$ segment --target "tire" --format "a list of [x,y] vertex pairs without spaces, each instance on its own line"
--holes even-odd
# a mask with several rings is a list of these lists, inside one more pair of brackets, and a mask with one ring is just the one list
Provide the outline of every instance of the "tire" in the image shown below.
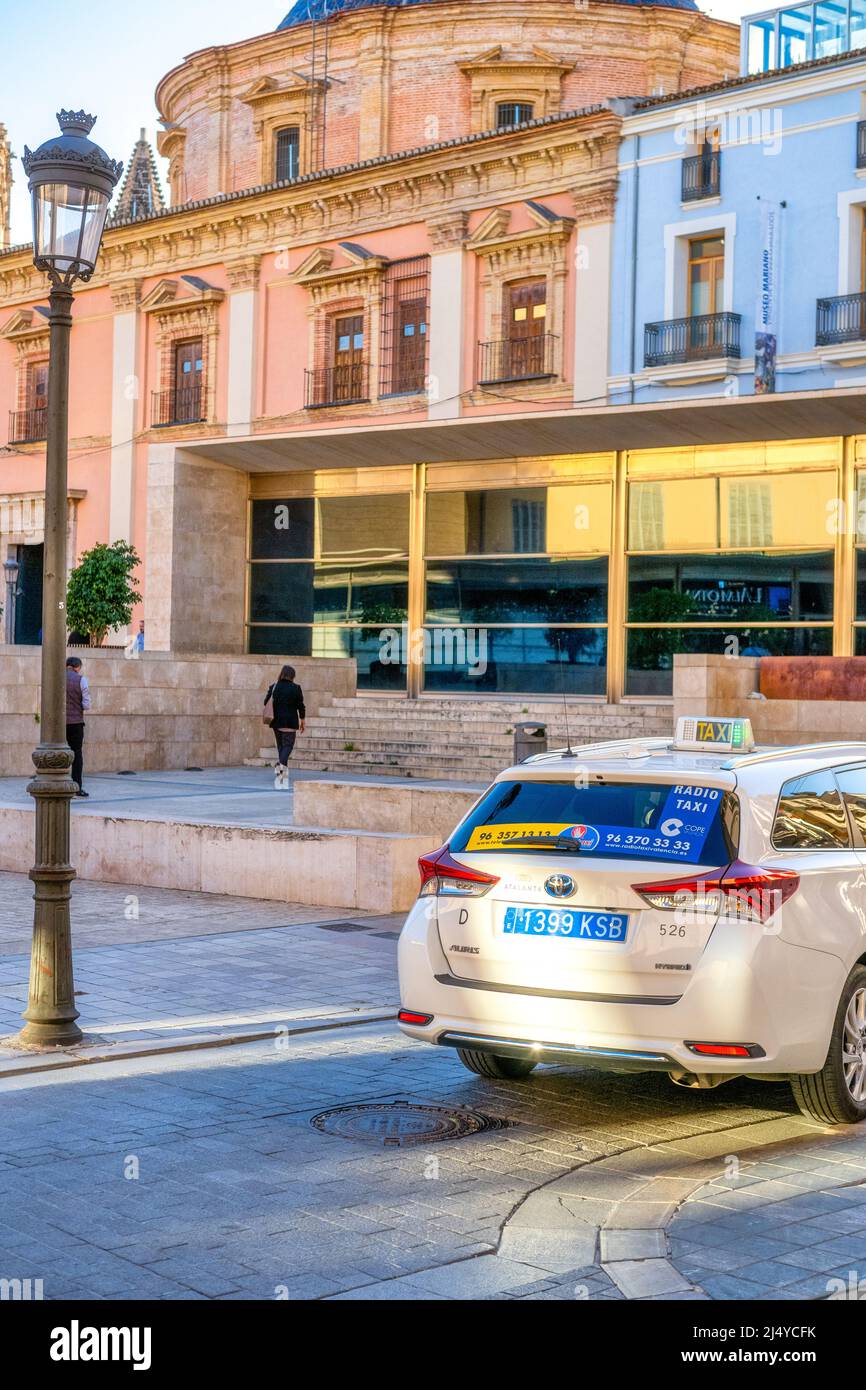
[[826,1125],[839,1125],[859,1122],[866,1119],[866,967],[858,964],[851,973],[843,990],[836,1016],[827,1057],[823,1069],[815,1074],[794,1075],[790,1079],[795,1100],[802,1113]]
[[459,1048],[457,1052],[461,1061],[466,1068],[477,1075],[488,1078],[508,1080],[518,1080],[527,1078],[537,1065],[535,1061],[502,1056],[486,1052]]

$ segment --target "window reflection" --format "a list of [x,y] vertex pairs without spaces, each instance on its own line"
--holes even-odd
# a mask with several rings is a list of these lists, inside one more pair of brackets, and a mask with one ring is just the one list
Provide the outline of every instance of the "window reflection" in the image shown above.
[[426,556],[443,557],[466,555],[579,554],[608,551],[610,543],[611,491],[608,483],[592,483],[533,488],[509,488],[452,492],[432,492],[427,496]]
[[427,562],[427,622],[438,623],[570,623],[605,622],[607,617],[608,560],[563,561],[539,559],[530,561],[494,560],[445,561]]

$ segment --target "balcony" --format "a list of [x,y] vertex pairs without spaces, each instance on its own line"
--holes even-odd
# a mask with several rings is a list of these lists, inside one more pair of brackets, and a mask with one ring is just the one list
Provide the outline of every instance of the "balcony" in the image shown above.
[[200,384],[195,386],[152,392],[151,424],[153,428],[162,428],[203,422],[205,418],[204,413],[204,395]]
[[365,403],[369,402],[369,363],[364,361],[305,371],[305,409],[311,409]]
[[645,325],[644,365],[648,368],[723,358],[739,358],[741,317],[738,313],[725,312],[687,317]]
[[681,180],[681,201],[688,202],[720,196],[720,177],[721,155],[718,150],[684,158],[682,162]]
[[817,300],[816,346],[829,346],[866,340],[866,294],[861,292]]
[[866,120],[862,120],[857,123],[856,132],[856,169],[862,169],[866,168]]
[[555,346],[558,341],[556,336],[548,333],[532,337],[504,339],[478,343],[478,384],[484,386],[510,382],[538,380],[556,376],[554,364]]
[[43,406],[19,411],[10,411],[9,418],[9,433],[8,440],[9,444],[31,443],[45,441],[47,436],[47,407]]

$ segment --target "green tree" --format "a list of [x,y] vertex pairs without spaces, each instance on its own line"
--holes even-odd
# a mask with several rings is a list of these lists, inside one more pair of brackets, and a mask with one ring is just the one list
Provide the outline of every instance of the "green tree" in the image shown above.
[[110,545],[101,543],[84,553],[69,577],[67,596],[67,622],[69,629],[87,636],[91,646],[99,647],[111,627],[127,625],[131,620],[133,607],[142,597],[135,584],[133,572],[141,561],[134,547],[121,539]]

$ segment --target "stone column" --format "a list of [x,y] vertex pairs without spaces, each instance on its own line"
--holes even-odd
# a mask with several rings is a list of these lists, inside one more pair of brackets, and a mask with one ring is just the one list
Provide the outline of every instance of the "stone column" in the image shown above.
[[459,417],[461,410],[460,394],[463,388],[464,325],[466,308],[466,253],[464,247],[466,232],[466,213],[455,212],[428,221],[432,247],[431,264],[429,373],[430,385],[429,419],[447,419]]
[[606,186],[597,190],[576,189],[573,193],[577,214],[577,231],[574,284],[574,405],[606,403],[609,366],[609,334],[614,216],[614,189]]
[[145,582],[148,649],[182,653],[242,653],[245,649],[244,613],[248,474],[171,444],[153,444],[148,453],[147,542]]
[[137,372],[140,281],[130,280],[111,285],[112,303],[115,311],[113,333],[111,452],[110,471],[109,541],[123,540],[131,543],[133,534],[134,464],[137,405],[140,395],[140,383]]
[[250,255],[226,264],[229,287],[227,433],[231,436],[251,433],[251,424],[256,415],[256,383],[260,255]]

